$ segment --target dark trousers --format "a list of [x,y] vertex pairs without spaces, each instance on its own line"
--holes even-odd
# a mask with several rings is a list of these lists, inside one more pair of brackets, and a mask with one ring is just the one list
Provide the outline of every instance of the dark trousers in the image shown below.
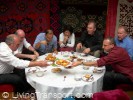
[[26,92],[28,89],[33,88],[27,83],[26,79],[25,74],[25,69],[17,69],[15,68],[13,72],[14,73],[4,74],[0,74],[0,84],[12,84],[15,88],[15,92],[21,92],[19,93]]
[[122,74],[113,72],[106,72],[103,79],[103,90],[112,90],[116,88],[116,85],[123,84],[132,84],[132,81],[126,76]]

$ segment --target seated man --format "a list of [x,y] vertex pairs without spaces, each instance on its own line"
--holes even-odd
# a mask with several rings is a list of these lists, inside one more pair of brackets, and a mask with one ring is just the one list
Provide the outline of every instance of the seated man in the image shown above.
[[128,54],[125,49],[124,49],[120,47],[115,46],[115,43],[113,38],[105,38],[103,42],[103,48],[107,53],[108,51],[108,55],[103,57],[96,61],[90,62],[75,62],[71,65],[75,66],[81,64],[83,64],[87,66],[99,66],[97,67],[108,65],[106,64],[110,64],[112,67],[114,71],[110,72],[106,72],[103,79],[103,90],[108,90],[115,89],[115,86],[118,84],[132,84],[133,80],[133,65],[131,60]]
[[5,41],[6,42],[1,42],[0,45],[0,84],[11,84],[15,86],[16,92],[23,92],[30,88],[30,86],[27,82],[25,76],[25,72],[24,68],[35,66],[38,66],[43,67],[47,66],[47,62],[45,61],[29,61],[20,59],[13,55],[13,51],[17,51],[16,50],[19,46],[21,42],[19,37],[18,36],[14,34],[9,34],[11,35],[8,35]]
[[125,49],[128,53],[132,61],[133,61],[133,39],[131,39],[128,35],[126,27],[122,26],[119,26],[117,36],[115,39],[116,45],[121,47]]
[[34,48],[38,51],[40,55],[42,55],[46,53],[57,52],[57,39],[52,30],[48,29],[47,29],[45,33],[42,33],[38,34],[34,43]]
[[[20,40],[21,42],[18,48],[14,53],[15,56],[19,58],[28,58],[32,60],[35,60],[39,55],[37,51],[36,53],[36,50],[32,47],[30,43],[27,42],[25,36],[25,32],[23,30],[19,29],[14,33],[20,38]],[[26,48],[32,52],[34,53],[34,55],[30,54],[22,54],[23,46],[25,46],[25,48]]]
[[71,26],[66,26],[65,28],[64,26],[63,32],[59,35],[59,39],[60,51],[74,51],[75,39],[75,33],[74,35],[73,30]]
[[100,51],[102,47],[103,35],[103,34],[98,32],[97,30],[96,32],[96,23],[94,21],[90,21],[87,26],[87,30],[82,34],[81,38],[78,43],[76,47],[76,51],[78,52],[82,52],[86,54],[90,54],[96,57],[100,57]]

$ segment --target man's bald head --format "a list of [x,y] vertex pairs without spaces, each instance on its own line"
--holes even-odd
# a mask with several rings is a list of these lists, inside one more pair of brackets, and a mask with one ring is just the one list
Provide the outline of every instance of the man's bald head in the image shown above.
[[12,48],[12,51],[18,50],[17,49],[20,43],[20,39],[17,35],[13,34],[11,34],[7,36],[5,41],[6,43],[10,48],[11,50]]
[[21,29],[19,29],[14,33],[20,38],[21,42],[22,42],[25,37],[25,32]]

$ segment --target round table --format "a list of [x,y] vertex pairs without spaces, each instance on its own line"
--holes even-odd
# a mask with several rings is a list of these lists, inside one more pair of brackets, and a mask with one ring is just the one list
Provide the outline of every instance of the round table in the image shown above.
[[[88,96],[90,97],[93,93],[97,92],[102,91],[102,88],[103,76],[105,72],[105,70],[101,73],[93,73],[94,67],[95,66],[92,66],[88,69],[87,70],[83,69],[83,65],[80,65],[69,69],[59,66],[51,65],[47,67],[38,67],[26,68],[26,76],[28,83],[35,88],[37,97],[37,100],[61,100],[62,98],[70,96],[81,97],[84,95]],[[69,60],[70,57],[68,56],[72,56],[74,55],[70,52],[60,52],[55,56],[59,59],[65,59]],[[87,81],[82,80],[82,79],[79,81],[75,80],[75,77],[79,76],[82,78],[85,74],[89,74],[93,75],[93,80]],[[87,60],[94,60],[99,59],[89,55],[82,57],[81,54],[76,52],[73,54],[79,58]],[[58,67],[62,69],[63,70],[59,73],[54,73],[51,71],[53,67],[54,68],[55,68]],[[37,59],[40,60],[44,60],[45,58],[48,54],[41,56]],[[38,76],[38,73],[39,75],[41,70],[41,75],[43,72],[43,76]],[[100,68],[102,69],[106,69],[105,68],[104,66]]]

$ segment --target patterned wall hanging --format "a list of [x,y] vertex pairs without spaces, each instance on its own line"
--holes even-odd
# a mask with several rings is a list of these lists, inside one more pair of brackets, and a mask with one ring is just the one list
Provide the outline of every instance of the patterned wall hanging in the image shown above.
[[128,32],[131,37],[133,38],[133,0],[119,0],[118,4],[117,15],[117,21],[115,34],[117,34],[118,26],[121,25],[126,26],[128,28]]
[[48,28],[50,28],[50,1],[48,0],[1,0],[0,5],[0,41],[4,41],[5,37],[9,34],[13,33],[19,28],[23,29],[25,31],[27,40],[28,40],[32,45],[38,33],[42,32]]
[[65,9],[62,9],[61,12],[60,17],[61,15],[61,26],[67,25],[71,25],[73,27],[74,31],[78,37],[79,36],[82,34],[82,30],[83,32],[86,28],[86,25],[89,20],[95,20],[97,24],[97,29],[101,30],[104,34],[105,29],[106,13],[106,8],[105,11],[102,12],[102,15],[90,14],[88,14],[89,12],[85,15],[83,10],[80,10],[75,7],[70,7],[70,6]]

